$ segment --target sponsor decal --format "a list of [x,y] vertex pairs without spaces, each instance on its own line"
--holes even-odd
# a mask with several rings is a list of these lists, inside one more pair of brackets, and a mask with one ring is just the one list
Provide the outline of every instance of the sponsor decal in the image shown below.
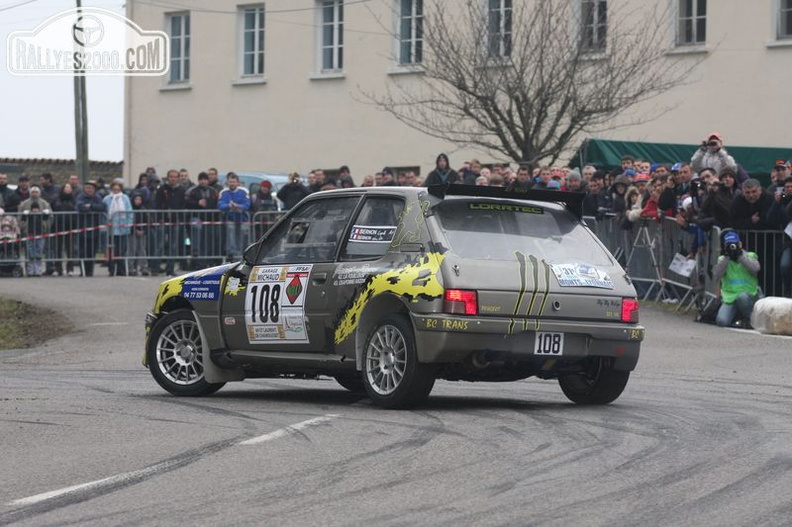
[[382,269],[374,266],[353,264],[347,267],[338,267],[333,277],[333,286],[359,285],[364,283],[368,277],[381,271]]
[[222,273],[215,275],[196,277],[188,277],[184,279],[182,286],[182,295],[185,299],[192,300],[216,300],[219,298],[220,282],[222,277]]
[[551,267],[561,287],[591,287],[609,289],[614,289],[614,285],[609,275],[605,272],[592,266],[585,264],[551,264]]
[[519,205],[472,202],[468,204],[470,210],[496,211],[509,212],[517,212],[535,214],[544,214],[544,209],[535,206]]
[[[514,251],[519,266],[520,292],[512,316],[517,317],[521,315],[521,307],[529,288],[532,288],[531,297],[526,310],[522,324],[522,330],[527,331],[529,322],[527,317],[534,316],[534,330],[538,331],[540,327],[539,317],[543,314],[549,295],[550,267],[544,260],[540,261],[533,255],[527,255],[519,251]],[[508,334],[513,334],[517,320],[512,318],[509,325]],[[533,308],[537,308],[535,314]]]
[[217,300],[219,296],[220,282],[225,272],[236,264],[232,263],[205,269],[183,276],[173,278],[160,284],[158,293],[154,308],[154,313],[160,313],[167,300],[180,295],[189,300]]
[[308,338],[305,323],[304,305],[307,284],[313,265],[285,265],[283,266],[264,266],[254,267],[250,274],[245,296],[245,322],[248,339],[251,344],[273,342],[308,343]]
[[299,274],[294,274],[291,280],[286,287],[286,291],[289,302],[293,305],[300,295],[303,290],[302,282]]
[[465,320],[432,319],[426,319],[426,329],[434,330],[453,331],[467,331],[468,329],[469,321]]
[[370,243],[388,243],[392,241],[397,228],[393,226],[359,226],[357,225],[352,227],[349,238],[349,241],[353,242]]
[[225,295],[233,296],[237,296],[239,292],[244,290],[245,286],[243,285],[239,277],[229,277],[225,287]]
[[224,320],[224,324],[227,325],[235,325],[236,323],[236,319],[233,317],[225,317]]

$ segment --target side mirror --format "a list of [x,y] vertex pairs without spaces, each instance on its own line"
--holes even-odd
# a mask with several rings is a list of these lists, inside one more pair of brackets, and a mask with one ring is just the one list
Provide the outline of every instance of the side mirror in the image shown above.
[[248,246],[245,250],[243,254],[243,261],[246,265],[251,266],[255,265],[256,254],[258,250],[259,244],[255,243]]

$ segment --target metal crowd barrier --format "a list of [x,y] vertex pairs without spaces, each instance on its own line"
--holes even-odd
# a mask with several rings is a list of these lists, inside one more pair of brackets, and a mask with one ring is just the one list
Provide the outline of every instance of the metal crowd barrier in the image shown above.
[[[648,219],[643,219],[631,224],[629,229],[622,228],[623,223],[620,218],[609,215],[603,218],[584,217],[586,224],[627,270],[641,298],[678,304],[677,309],[690,310],[694,305],[708,302],[717,296],[719,284],[712,276],[712,270],[721,253],[720,240],[721,228],[715,227],[707,233],[683,230],[673,218],[664,218],[662,222]],[[763,295],[792,297],[792,287],[782,279],[779,259],[784,243],[784,234],[779,231],[739,231],[745,250],[757,253],[761,264],[761,270],[758,276]],[[690,272],[671,265],[675,258],[694,261]]]
[[97,253],[104,252],[106,245],[106,213],[53,212],[41,213],[6,213],[0,216],[0,274],[16,276],[39,275],[49,270],[63,274],[70,272],[75,273],[78,267],[81,274],[86,274],[86,263],[91,264],[96,258]]
[[[140,210],[109,215],[102,213],[55,212],[48,215],[8,213],[0,216],[0,275],[24,276],[51,273],[91,275],[97,263],[108,268],[110,274],[149,274],[195,270],[239,258],[247,245],[261,237],[284,213],[275,211],[257,212],[238,222],[228,221],[221,211],[179,210]],[[717,283],[712,277],[712,269],[720,253],[720,229],[714,228],[708,233],[695,234],[681,229],[671,217],[660,222],[645,219],[628,225],[613,214],[601,218],[585,217],[584,221],[627,270],[641,298],[678,303],[677,309],[690,309],[695,303],[717,296]],[[762,268],[758,280],[765,295],[792,297],[790,285],[781,279],[779,258],[785,235],[779,231],[748,231],[739,233],[746,249],[758,253]],[[676,272],[670,267],[677,254],[694,259],[694,266],[688,275]]]
[[110,266],[118,274],[144,274],[175,273],[177,268],[181,271],[191,271],[239,259],[247,246],[259,238],[283,213],[275,211],[244,214],[244,219],[231,221],[224,212],[213,210],[142,210],[129,213],[122,212],[108,218],[109,261],[116,263]]
[[111,275],[148,274],[195,270],[239,258],[247,245],[260,237],[284,213],[275,211],[246,214],[243,221],[229,221],[221,211],[180,210],[141,210],[111,214],[98,213],[56,212],[48,214],[36,214],[6,213],[0,217],[0,275],[19,276],[50,274],[92,275],[96,265],[107,266]]

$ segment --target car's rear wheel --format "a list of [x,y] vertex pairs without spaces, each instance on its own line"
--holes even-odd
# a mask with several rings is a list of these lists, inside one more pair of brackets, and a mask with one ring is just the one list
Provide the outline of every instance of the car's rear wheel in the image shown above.
[[561,389],[568,399],[578,404],[587,405],[602,405],[610,403],[617,399],[625,388],[629,378],[629,371],[613,370],[611,358],[593,357],[588,362],[584,371],[577,373],[563,376],[558,378]]
[[375,404],[387,408],[409,408],[424,402],[430,393],[435,381],[435,371],[430,365],[419,363],[417,355],[415,341],[412,329],[408,321],[402,316],[392,315],[382,319],[370,334],[366,342],[364,362],[363,383],[366,391]]
[[365,393],[365,388],[363,380],[359,372],[358,374],[341,374],[334,376],[338,384],[353,393]]
[[191,311],[182,309],[162,317],[152,328],[147,352],[149,369],[157,383],[170,393],[181,396],[203,396],[217,392],[225,383],[207,383],[204,376],[204,348],[198,325]]

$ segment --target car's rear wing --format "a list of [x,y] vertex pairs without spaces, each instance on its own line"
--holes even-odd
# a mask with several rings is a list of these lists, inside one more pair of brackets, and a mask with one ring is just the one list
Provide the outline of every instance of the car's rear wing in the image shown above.
[[556,190],[512,188],[482,186],[476,185],[450,184],[428,185],[427,190],[430,195],[442,200],[447,196],[461,196],[484,197],[556,202],[562,203],[579,221],[583,218],[583,201],[586,194],[582,192],[572,192]]

